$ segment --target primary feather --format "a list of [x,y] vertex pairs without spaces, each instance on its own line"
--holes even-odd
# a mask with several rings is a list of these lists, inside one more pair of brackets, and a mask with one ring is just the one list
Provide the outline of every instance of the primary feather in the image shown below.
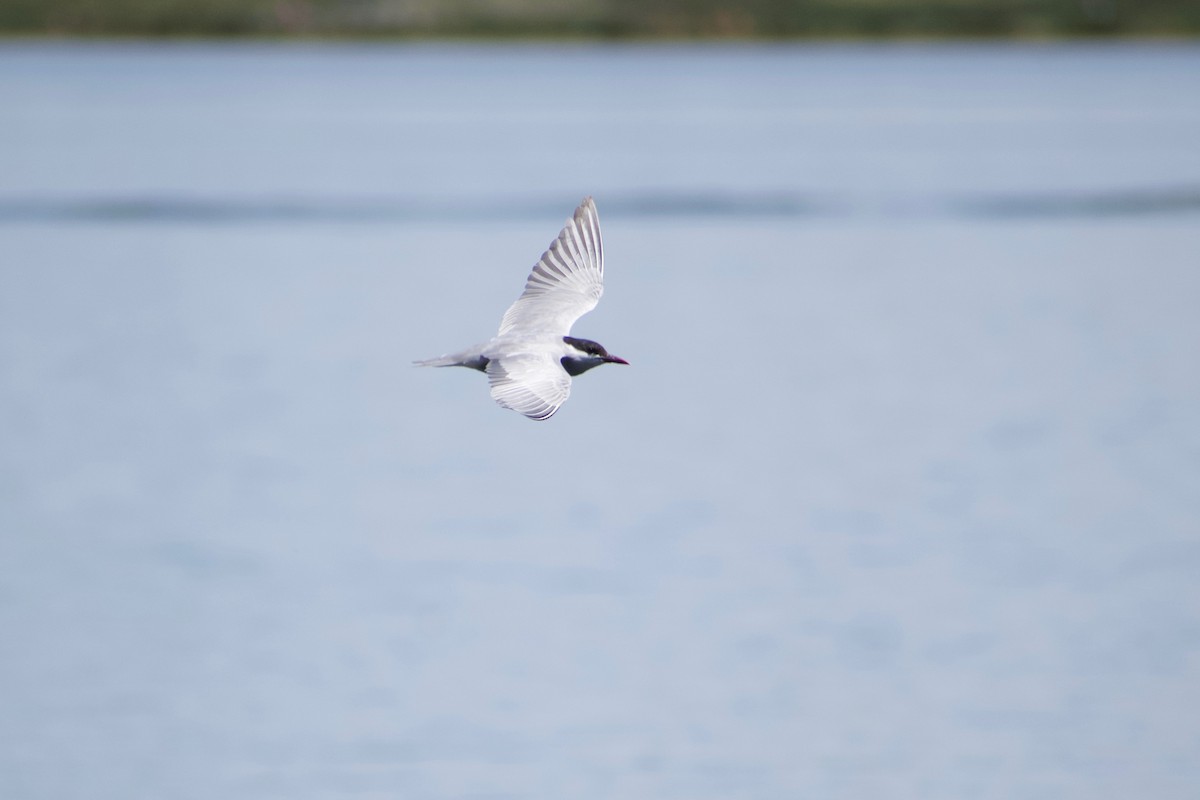
[[590,196],[581,203],[555,240],[533,268],[527,280],[524,292],[509,308],[503,316],[498,333],[500,337],[516,333],[552,332],[565,336],[580,317],[595,308],[603,292],[603,249],[597,210],[593,200]]

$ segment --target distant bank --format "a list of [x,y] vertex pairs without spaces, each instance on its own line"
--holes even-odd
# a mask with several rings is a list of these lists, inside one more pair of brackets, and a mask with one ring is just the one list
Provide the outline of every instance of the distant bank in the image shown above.
[[637,39],[641,38],[720,39],[986,37],[1025,38],[1135,36],[1200,36],[1200,0],[744,0],[433,0],[4,0],[0,5],[0,35],[123,36],[273,36],[434,38],[439,37]]

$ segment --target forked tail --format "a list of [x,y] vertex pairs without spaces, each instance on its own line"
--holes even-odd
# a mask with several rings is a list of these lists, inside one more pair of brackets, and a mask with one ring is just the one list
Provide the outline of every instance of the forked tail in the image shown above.
[[421,360],[414,360],[412,363],[416,366],[430,366],[435,367],[458,366],[463,364],[461,356],[457,355],[444,355],[438,357]]
[[454,366],[461,366],[482,371],[485,371],[489,360],[481,355],[475,350],[471,350],[423,360],[417,360],[412,363],[417,366],[447,367]]

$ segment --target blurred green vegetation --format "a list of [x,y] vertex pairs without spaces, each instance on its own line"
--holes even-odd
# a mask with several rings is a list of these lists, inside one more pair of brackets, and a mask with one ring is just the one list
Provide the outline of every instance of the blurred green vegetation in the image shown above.
[[394,0],[0,0],[0,32],[12,35],[161,36],[490,37],[711,38],[1165,36],[1200,35],[1200,0],[742,0]]

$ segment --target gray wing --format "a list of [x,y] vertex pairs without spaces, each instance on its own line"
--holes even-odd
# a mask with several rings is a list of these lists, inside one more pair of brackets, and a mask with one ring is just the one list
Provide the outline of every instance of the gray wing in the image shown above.
[[566,335],[575,321],[596,306],[603,292],[603,252],[598,214],[592,198],[588,197],[581,203],[560,233],[532,270],[523,293],[504,314],[499,331],[500,336],[514,332],[548,332]]
[[559,362],[549,355],[517,355],[490,360],[486,369],[489,380],[491,397],[502,407],[516,411],[534,420],[544,420],[552,416],[567,399],[570,393],[571,379]]

